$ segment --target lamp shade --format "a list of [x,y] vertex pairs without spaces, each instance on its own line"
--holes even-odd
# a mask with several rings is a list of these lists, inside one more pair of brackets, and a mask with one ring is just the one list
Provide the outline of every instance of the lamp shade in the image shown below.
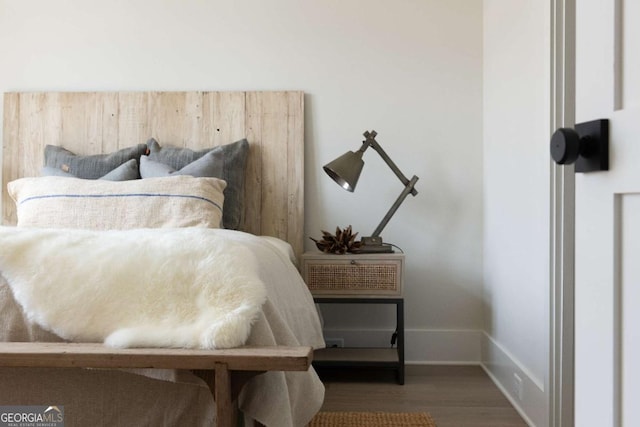
[[348,191],[353,192],[358,181],[359,177],[364,165],[362,158],[363,151],[354,152],[350,151],[337,158],[323,167],[325,171],[331,178]]

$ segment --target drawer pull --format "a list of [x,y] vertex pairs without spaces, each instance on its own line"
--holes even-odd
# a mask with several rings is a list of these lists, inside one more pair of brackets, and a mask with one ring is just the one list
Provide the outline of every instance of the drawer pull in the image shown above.
[[355,265],[356,263],[356,261],[352,259],[350,262],[351,265]]

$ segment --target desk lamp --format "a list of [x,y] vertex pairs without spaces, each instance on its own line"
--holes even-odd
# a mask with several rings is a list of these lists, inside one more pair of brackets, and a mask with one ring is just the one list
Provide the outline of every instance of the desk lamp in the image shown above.
[[414,187],[419,178],[414,175],[410,180],[403,174],[378,143],[375,138],[378,133],[374,130],[364,132],[365,140],[357,152],[350,151],[337,158],[323,167],[324,171],[337,183],[349,192],[353,192],[355,188],[364,165],[362,158],[365,151],[370,147],[377,152],[405,186],[403,190],[375,230],[371,236],[361,238],[362,245],[358,251],[360,253],[388,253],[393,252],[392,245],[383,243],[380,233],[405,199],[409,193],[415,196],[418,194]]

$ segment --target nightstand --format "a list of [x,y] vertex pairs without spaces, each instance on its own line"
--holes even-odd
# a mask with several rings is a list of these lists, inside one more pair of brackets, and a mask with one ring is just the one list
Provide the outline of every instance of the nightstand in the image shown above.
[[315,302],[323,304],[391,304],[396,306],[396,329],[391,341],[395,341],[396,347],[378,348],[330,348],[319,350],[314,353],[314,367],[363,367],[392,369],[396,371],[398,384],[404,384],[404,299],[402,295],[404,268],[404,254],[352,254],[338,255],[310,252],[302,255],[301,273],[314,298]]

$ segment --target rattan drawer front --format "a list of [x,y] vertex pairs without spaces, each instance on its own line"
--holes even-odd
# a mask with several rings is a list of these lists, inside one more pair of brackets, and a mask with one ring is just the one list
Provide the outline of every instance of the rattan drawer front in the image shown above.
[[307,259],[304,263],[303,273],[305,281],[311,292],[315,295],[345,295],[349,294],[358,295],[379,295],[394,296],[401,295],[401,287],[402,263],[401,259],[383,260],[355,260],[351,259],[337,260]]

